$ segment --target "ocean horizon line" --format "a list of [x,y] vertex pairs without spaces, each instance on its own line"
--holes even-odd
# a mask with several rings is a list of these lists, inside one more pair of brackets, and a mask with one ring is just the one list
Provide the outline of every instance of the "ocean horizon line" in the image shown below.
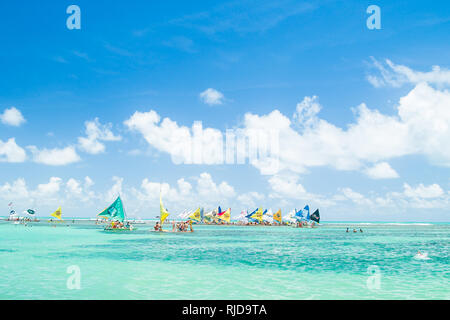
[[[398,225],[405,224],[410,225],[414,224],[419,225],[445,224],[450,224],[450,221],[378,221],[362,220],[358,221],[352,220],[331,220],[327,221],[321,221],[320,223],[321,225],[328,224],[347,224],[351,223],[356,224],[365,224],[369,225],[378,224],[394,224]],[[93,217],[85,217],[67,216],[61,220],[88,220],[93,221],[98,220],[101,218]],[[132,221],[159,221],[159,218],[154,217],[150,218],[145,218],[129,217],[125,220]],[[37,216],[33,218],[40,219],[56,219],[51,216]],[[176,217],[178,218],[166,218],[169,220],[187,220],[182,218]],[[3,220],[8,218],[8,216],[0,216]],[[240,220],[232,219],[231,218],[231,222],[237,222]],[[28,215],[27,218],[31,218]]]

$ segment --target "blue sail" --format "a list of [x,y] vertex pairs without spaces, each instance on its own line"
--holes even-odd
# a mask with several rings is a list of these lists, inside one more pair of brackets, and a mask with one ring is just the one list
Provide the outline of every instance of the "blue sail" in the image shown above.
[[250,214],[246,215],[246,218],[250,218],[254,213],[257,213],[255,212],[259,209],[258,208],[256,209],[252,212]]
[[303,210],[300,210],[295,213],[295,218],[298,220],[302,220],[304,218],[303,214]]
[[309,221],[310,219],[310,210],[309,205],[306,205],[303,210],[307,212],[306,220]]

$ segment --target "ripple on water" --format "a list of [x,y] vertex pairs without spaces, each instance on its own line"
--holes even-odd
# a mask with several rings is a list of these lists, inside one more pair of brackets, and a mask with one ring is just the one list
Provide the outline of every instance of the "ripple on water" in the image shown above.
[[[297,229],[285,227],[230,227],[196,226],[196,232],[187,234],[163,234],[142,232],[138,234],[108,234],[95,229],[71,228],[12,228],[2,225],[0,236],[2,263],[0,267],[0,298],[25,299],[54,298],[99,299],[285,299],[445,299],[449,294],[449,243],[450,231],[448,226],[364,226],[364,233],[345,233],[345,227],[327,226],[315,229]],[[80,265],[82,276],[82,290],[71,292],[65,286],[67,265]],[[380,273],[380,288],[371,290],[367,287],[368,266],[377,266]],[[431,260],[421,261],[413,259],[417,251],[425,248]]]

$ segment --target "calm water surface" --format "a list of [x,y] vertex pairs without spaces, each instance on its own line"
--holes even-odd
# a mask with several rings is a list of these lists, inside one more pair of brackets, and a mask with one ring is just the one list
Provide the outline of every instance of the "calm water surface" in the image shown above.
[[[107,233],[93,226],[72,225],[68,227],[62,224],[55,227],[40,224],[29,226],[0,223],[0,299],[450,299],[449,251],[450,247],[450,224],[362,224],[363,233],[345,233],[346,224],[326,224],[316,229],[302,229],[282,227],[197,226],[194,233],[149,233],[149,226],[140,226],[137,233]],[[69,290],[66,284],[68,277],[67,268],[73,265],[79,266],[81,273],[81,290]],[[429,260],[413,259],[418,250],[428,253]]]

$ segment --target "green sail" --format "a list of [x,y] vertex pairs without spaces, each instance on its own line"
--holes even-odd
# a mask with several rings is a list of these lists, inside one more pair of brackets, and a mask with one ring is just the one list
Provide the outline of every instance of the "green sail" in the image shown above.
[[125,212],[123,206],[122,201],[119,196],[109,207],[105,208],[102,212],[97,215],[111,220],[123,222],[125,218]]

